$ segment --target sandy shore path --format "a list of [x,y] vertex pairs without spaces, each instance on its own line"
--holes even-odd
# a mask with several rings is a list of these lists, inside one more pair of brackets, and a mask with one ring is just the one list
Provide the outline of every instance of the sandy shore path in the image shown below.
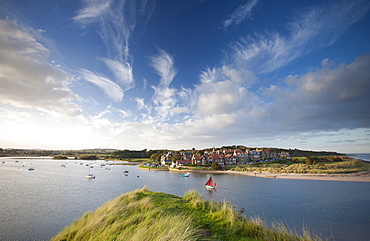
[[248,172],[244,172],[226,171],[226,173],[239,174],[251,176],[270,178],[296,179],[317,180],[341,181],[347,181],[366,182],[370,182],[370,171],[358,173],[344,174],[307,174],[283,173],[279,174],[263,172],[259,173]]
[[[304,174],[286,173],[282,173],[278,174],[265,172],[248,172],[226,171],[204,170],[198,170],[184,169],[182,170],[176,170],[176,172],[189,172],[200,173],[223,174],[228,174],[245,175],[257,177],[270,178],[294,179],[317,180],[340,181],[345,181],[366,182],[370,182],[370,171],[362,172],[358,173],[344,174]],[[175,171],[174,169],[169,171]]]

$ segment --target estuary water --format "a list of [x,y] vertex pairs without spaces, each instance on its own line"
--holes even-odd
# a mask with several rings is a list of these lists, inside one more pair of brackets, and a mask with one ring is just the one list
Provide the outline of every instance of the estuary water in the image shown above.
[[352,154],[349,154],[349,156],[354,158],[359,159],[361,160],[370,162],[370,153],[356,153]]
[[[129,192],[147,186],[150,190],[182,196],[189,190],[195,189],[206,199],[212,199],[218,201],[227,201],[239,210],[244,209],[247,217],[259,217],[267,222],[282,222],[290,228],[299,231],[305,226],[311,231],[331,240],[337,240],[366,241],[370,240],[370,183],[358,182],[276,179],[253,177],[241,175],[223,174],[212,174],[214,180],[218,186],[217,190],[206,190],[203,186],[211,174],[194,173],[187,177],[179,177],[177,173],[139,170],[137,166],[128,166],[116,165],[100,167],[101,161],[85,161],[42,159],[14,159],[2,158],[0,164],[0,240],[48,240],[65,226],[81,216],[87,211],[92,211],[123,193]],[[96,174],[96,179],[87,179],[83,176],[90,172]],[[124,170],[129,170],[129,176],[121,176]],[[85,164],[92,164],[95,168],[90,168]],[[28,167],[34,167],[34,171],[29,171]]]

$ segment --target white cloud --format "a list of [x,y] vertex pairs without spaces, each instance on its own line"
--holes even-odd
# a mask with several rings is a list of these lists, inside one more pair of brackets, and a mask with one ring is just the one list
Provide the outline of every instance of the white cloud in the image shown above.
[[106,13],[109,9],[112,3],[112,0],[84,0],[84,7],[78,11],[78,15],[73,18],[74,20],[83,24],[88,24],[97,21],[97,19]]
[[[168,121],[170,117],[174,114],[173,110],[177,107],[179,97],[176,95],[180,92],[182,96],[186,93],[182,91],[178,91],[177,89],[169,87],[174,77],[176,76],[177,72],[176,68],[174,66],[174,61],[172,57],[166,52],[158,48],[158,55],[150,58],[150,64],[155,70],[160,77],[160,81],[158,86],[152,86],[154,93],[152,99],[153,107],[155,111],[155,117],[146,119],[150,119],[162,122],[163,121]],[[178,109],[175,111],[178,112]]]
[[286,80],[288,88],[278,88],[275,86],[266,91],[266,94],[275,98],[275,102],[270,108],[280,110],[272,116],[280,125],[283,130],[304,131],[337,130],[345,128],[349,129],[366,128],[370,126],[370,113],[367,111],[370,107],[370,55],[365,55],[360,57],[350,64],[343,64],[333,67],[324,66],[314,71],[298,76],[288,76]]
[[99,34],[106,46],[109,58],[113,59],[120,62],[125,63],[129,62],[130,53],[129,52],[129,42],[132,34],[136,26],[138,12],[140,13],[139,16],[149,18],[154,10],[154,4],[149,4],[145,1],[129,0],[84,0],[83,6],[76,16],[73,19],[84,26],[93,23],[97,24]]
[[144,98],[135,98],[135,100],[137,104],[137,108],[140,110],[144,109],[145,105],[144,100]]
[[159,54],[155,56],[150,58],[150,65],[156,70],[157,74],[161,77],[159,85],[159,87],[168,87],[177,73],[177,71],[175,67],[174,66],[174,61],[172,57],[166,52],[158,48]]
[[259,4],[260,0],[250,0],[245,4],[240,6],[236,9],[235,9],[233,13],[229,15],[228,19],[226,19],[223,23],[223,28],[226,29],[232,25],[237,25],[241,23],[244,19],[252,19],[252,12],[255,7]]
[[255,78],[250,72],[249,74],[244,70],[239,70],[235,69],[231,66],[224,66],[217,69],[208,69],[200,74],[200,83],[202,84],[196,86],[195,92],[197,95],[197,100],[195,113],[200,116],[206,116],[216,114],[231,114],[250,107],[252,100],[254,101],[254,96],[249,92],[245,86],[247,83],[251,83]]
[[[370,5],[368,1],[361,0],[349,1],[342,0],[329,5],[325,3],[308,8],[303,11],[297,12],[295,19],[288,24],[289,29],[295,34],[292,37],[292,43],[296,43],[299,45],[313,45],[310,41],[314,38],[320,37],[320,42],[321,44],[326,46],[335,43],[338,37],[346,30],[369,12]],[[314,47],[320,47],[320,43],[318,46]]]
[[246,68],[256,74],[264,74],[272,72],[301,57],[320,48],[331,45],[351,26],[364,16],[369,10],[370,4],[364,1],[361,0],[357,1],[339,1],[331,5],[321,4],[297,13],[295,17],[287,25],[288,34],[285,37],[278,33],[257,34],[253,37],[249,36],[244,38],[233,46],[235,51],[233,62],[242,68]]
[[175,93],[176,95],[176,89],[172,88],[164,87],[158,87],[152,86],[155,92],[152,99],[153,104],[156,112],[155,117],[158,121],[168,121],[168,119],[172,114],[172,109],[176,106],[177,100]]
[[119,82],[121,86],[123,86],[124,91],[126,91],[134,87],[134,81],[132,69],[131,65],[127,62],[124,63],[107,58],[101,58],[101,59],[110,69],[114,74],[116,79],[118,83]]
[[72,80],[68,73],[52,65],[48,62],[49,54],[49,50],[35,39],[30,30],[23,29],[12,21],[0,20],[0,103],[8,104],[19,107],[35,108],[46,112],[74,116],[80,114],[80,109],[73,101],[79,100],[78,96],[72,93],[68,85]]
[[[115,77],[114,82],[120,86],[120,90],[110,81],[109,85],[116,90],[111,96],[117,101],[120,99],[121,91],[125,92],[131,89],[135,86],[133,71],[132,57],[130,53],[130,42],[131,36],[136,26],[137,11],[141,17],[149,18],[153,11],[155,5],[145,2],[147,1],[126,0],[122,1],[112,0],[107,1],[103,0],[95,0],[89,1],[85,0],[82,8],[74,18],[74,20],[82,24],[85,26],[89,24],[96,23],[97,31],[99,34],[107,49],[107,57],[98,58],[104,62],[113,73]],[[101,87],[103,82],[106,90],[108,88],[106,83],[108,83],[106,77],[104,81],[95,81],[96,83],[100,83]],[[97,75],[98,78],[93,78],[92,80],[101,79],[102,75]],[[143,17],[144,13],[148,15],[144,16]]]
[[124,94],[123,90],[116,84],[102,74],[95,73],[91,71],[84,69],[79,69],[79,73],[81,74],[82,78],[96,85],[102,89],[106,95],[107,95],[113,100],[117,102],[118,102],[122,101]]

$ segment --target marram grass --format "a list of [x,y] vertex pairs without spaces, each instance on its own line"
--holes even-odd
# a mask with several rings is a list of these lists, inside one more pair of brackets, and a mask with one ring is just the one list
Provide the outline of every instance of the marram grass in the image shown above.
[[188,191],[183,198],[168,194],[152,192],[145,188],[122,195],[98,208],[95,212],[88,212],[64,229],[51,240],[110,240],[147,241],[206,240],[279,240],[283,241],[298,240],[321,240],[317,237],[312,238],[308,231],[303,230],[303,237],[292,233],[283,225],[278,223],[269,228],[259,219],[247,220],[241,216],[237,210],[229,204],[225,202],[206,201],[195,191]]
[[288,164],[272,162],[273,163],[264,163],[252,165],[243,165],[230,169],[234,171],[245,172],[257,172],[282,173],[298,173],[305,174],[303,173],[316,174],[336,174],[355,173],[370,170],[370,164],[354,159],[348,158],[342,158],[345,160],[332,163],[320,163],[312,164],[298,163]]

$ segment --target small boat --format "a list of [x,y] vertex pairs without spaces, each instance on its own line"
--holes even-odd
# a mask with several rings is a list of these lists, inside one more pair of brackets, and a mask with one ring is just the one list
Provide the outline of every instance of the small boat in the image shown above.
[[190,175],[190,174],[188,171],[187,173],[183,173],[178,176],[182,177],[189,177]]
[[30,171],[35,170],[33,167],[30,167],[28,170]]
[[217,186],[215,182],[214,184],[212,177],[210,177],[208,181],[207,181],[205,185],[206,187],[206,189],[215,189]]
[[86,175],[85,178],[90,179],[95,179],[95,175],[94,174],[90,174],[90,173]]

